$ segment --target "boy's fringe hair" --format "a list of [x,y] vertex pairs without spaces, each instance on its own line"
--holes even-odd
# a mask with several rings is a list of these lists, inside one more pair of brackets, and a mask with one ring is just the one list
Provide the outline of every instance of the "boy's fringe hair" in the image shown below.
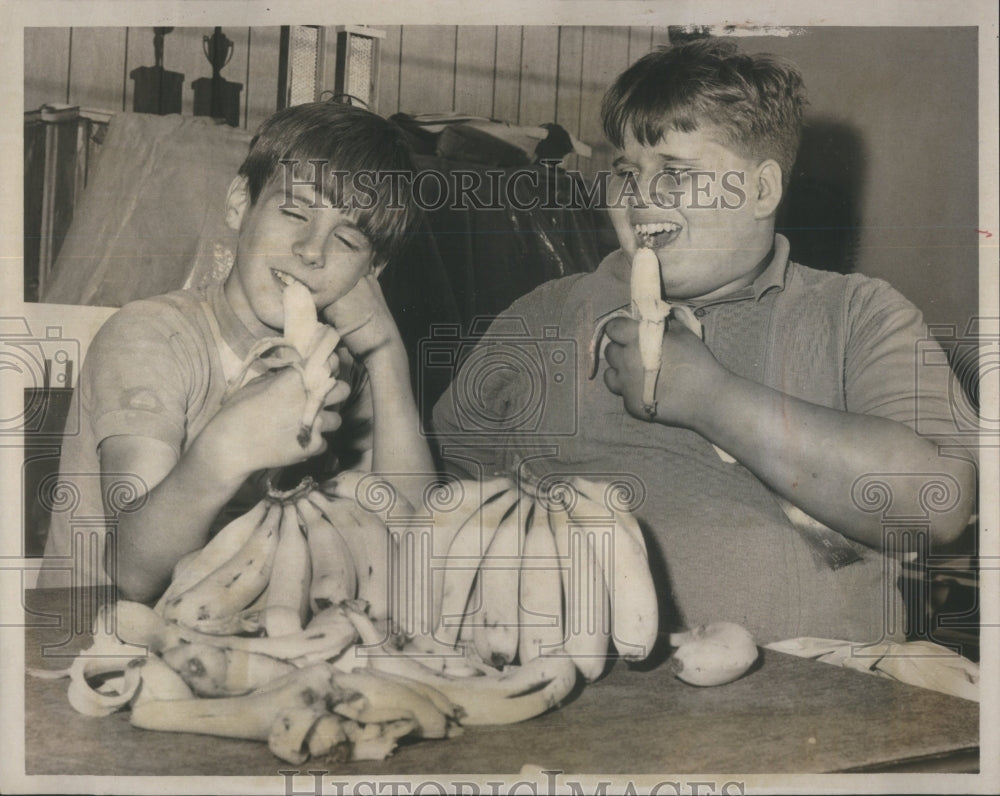
[[768,54],[751,55],[738,52],[736,43],[726,39],[700,39],[682,45],[660,48],[642,57],[619,75],[604,97],[602,105],[602,122],[606,136],[615,147],[622,148],[627,130],[643,145],[655,145],[668,128],[683,133],[711,126],[720,135],[718,142],[746,157],[775,160],[781,166],[783,185],[787,187],[801,137],[804,107],[807,101],[801,75],[794,65]]
[[[372,243],[373,265],[385,265],[396,257],[414,226],[419,210],[408,190],[410,179],[379,179],[379,175],[389,172],[405,172],[408,177],[414,170],[409,148],[401,130],[392,122],[362,108],[332,101],[324,101],[291,106],[272,115],[258,129],[251,142],[249,152],[238,173],[247,179],[251,202],[255,203],[265,187],[274,179],[284,179],[282,161],[294,161],[296,181],[309,181],[314,175],[312,160],[323,170],[322,185],[325,200],[335,206],[347,206],[353,195],[367,207],[357,210],[357,225]],[[371,172],[363,193],[352,187],[354,175],[363,171]],[[333,171],[346,172],[346,177],[334,180]],[[376,198],[367,195],[369,189],[377,194]]]

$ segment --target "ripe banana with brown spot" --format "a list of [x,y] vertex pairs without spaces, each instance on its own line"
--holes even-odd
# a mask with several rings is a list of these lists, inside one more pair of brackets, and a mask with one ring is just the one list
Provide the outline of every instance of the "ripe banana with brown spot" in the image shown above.
[[347,720],[329,713],[324,713],[315,722],[306,738],[309,756],[314,759],[321,758],[328,762],[345,762],[351,758],[352,745],[346,731]]
[[317,657],[326,660],[340,655],[358,639],[357,630],[342,606],[333,606],[314,615],[307,626],[297,633],[274,637],[258,636],[208,634],[170,622],[143,604],[121,600],[108,606],[113,613],[117,636],[123,643],[146,647],[160,655],[165,650],[183,644],[203,644],[214,647],[257,653],[286,661],[300,661]]
[[161,660],[180,676],[194,694],[204,697],[238,696],[251,692],[296,669],[294,664],[264,654],[212,646],[201,643],[184,643],[163,651]]
[[361,696],[361,700],[346,700],[333,707],[333,712],[363,724],[382,723],[403,719],[412,719],[416,724],[415,735],[426,738],[446,738],[449,733],[449,716],[440,711],[434,703],[416,690],[408,687],[397,680],[382,677],[376,672],[357,671],[349,673],[337,672],[331,677],[334,686],[346,693],[353,692]]
[[449,547],[443,570],[440,604],[434,636],[436,640],[446,646],[455,647],[460,629],[463,621],[476,618],[467,616],[467,608],[479,565],[505,515],[515,508],[519,496],[517,490],[505,490],[473,512],[455,535]]
[[431,487],[425,502],[433,508],[433,540],[432,555],[437,558],[446,556],[457,534],[469,519],[480,512],[485,505],[502,493],[515,489],[514,481],[505,476],[494,476],[483,480],[450,478],[438,482]]
[[192,587],[164,602],[162,613],[165,618],[192,629],[210,629],[216,632],[224,628],[228,619],[233,621],[231,632],[238,627],[238,613],[256,598],[268,584],[278,541],[281,510],[279,505],[271,505],[263,518],[237,553]]
[[521,499],[509,513],[503,517],[480,564],[478,575],[482,610],[472,622],[472,638],[474,649],[482,661],[496,669],[501,669],[514,662],[517,655],[520,635],[518,610],[520,567],[523,542],[524,517],[530,505],[530,500]]
[[144,657],[132,659],[127,666],[139,670],[140,685],[131,702],[132,707],[141,702],[150,701],[160,701],[191,698],[195,695],[182,677],[161,658],[155,655],[149,655]]
[[607,489],[615,489],[614,485],[600,484],[575,476],[571,482],[576,489],[582,510],[596,517],[609,516],[614,525],[611,552],[611,566],[604,569],[605,581],[611,596],[612,616],[612,640],[620,656],[627,660],[642,660],[648,656],[656,643],[659,626],[658,600],[642,531],[634,515],[609,505]]
[[279,537],[260,622],[268,636],[285,635],[300,632],[310,613],[310,588],[312,567],[308,542],[300,527],[297,513],[292,505],[283,505],[279,528]]
[[350,551],[356,567],[357,585],[357,598],[367,603],[369,615],[378,620],[388,619],[390,602],[389,583],[391,560],[391,547],[389,531],[379,516],[364,509],[355,500],[327,495],[322,489],[309,491],[307,498],[338,530]]
[[[109,626],[114,628],[114,636],[122,643],[160,654],[163,650],[181,643],[184,636],[184,630],[175,623],[169,622],[152,608],[139,602],[124,600],[119,600],[101,606],[94,626]],[[105,636],[95,636],[95,640]]]
[[195,733],[235,738],[264,741],[268,739],[275,719],[282,711],[297,706],[308,707],[342,699],[346,696],[333,687],[330,668],[322,663],[297,670],[274,681],[269,688],[241,696],[210,699],[192,699],[143,702],[132,709],[130,721],[134,726],[150,730]]
[[539,657],[523,665],[509,666],[502,672],[485,675],[458,677],[432,670],[416,659],[393,649],[390,645],[376,646],[379,634],[368,618],[356,612],[349,612],[363,642],[370,641],[374,643],[358,650],[358,657],[366,657],[368,667],[379,672],[386,672],[404,680],[413,680],[435,689],[461,711],[463,725],[496,725],[520,722],[541,714],[556,706],[570,694],[576,684],[577,670],[572,659],[567,654]]
[[568,505],[575,500],[575,491],[567,484],[561,484],[544,500],[552,533],[563,568],[562,577],[566,633],[564,648],[588,683],[602,676],[607,664],[610,639],[610,599],[603,575],[603,556],[597,548],[586,525],[575,524]]
[[414,731],[416,723],[409,718],[378,724],[361,725],[352,721],[343,722],[351,746],[350,761],[361,761],[382,760],[392,754],[400,739]]
[[[294,765],[300,765],[310,758],[308,738],[314,727],[323,716],[330,715],[322,703],[305,706],[292,706],[281,710],[274,718],[267,740],[269,750],[278,758]],[[346,733],[343,740],[346,742]]]
[[[380,678],[391,680],[412,689],[428,700],[443,714],[453,722],[460,723],[464,717],[463,709],[451,701],[441,691],[427,683],[386,671],[376,670]],[[449,726],[449,735],[453,734],[455,726]]]
[[355,561],[347,544],[337,529],[315,504],[305,497],[296,500],[295,506],[305,530],[312,570],[309,599],[313,612],[356,598],[358,581]]
[[520,632],[518,657],[522,665],[543,654],[555,653],[566,654],[562,647],[565,640],[561,564],[545,509],[534,500],[528,515],[520,575],[519,620]]
[[[483,506],[501,494],[514,488],[514,483],[508,478],[500,476],[481,481],[469,479],[448,479],[435,484],[428,494],[426,503],[433,508],[431,554],[433,559],[445,560],[456,537],[471,517],[480,513]],[[445,572],[439,569],[433,573],[432,590],[432,617],[440,617]]]
[[155,609],[162,613],[165,603],[194,586],[237,554],[266,515],[270,504],[267,499],[261,499],[251,509],[235,518],[221,529],[200,549],[181,559],[175,566],[171,582],[156,604]]

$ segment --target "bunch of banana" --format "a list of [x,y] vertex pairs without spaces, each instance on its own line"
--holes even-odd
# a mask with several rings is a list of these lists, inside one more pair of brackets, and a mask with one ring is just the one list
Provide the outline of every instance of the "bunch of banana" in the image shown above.
[[502,669],[518,661],[522,666],[541,656],[568,656],[588,683],[600,677],[606,667],[613,645],[619,656],[632,661],[645,658],[651,651],[659,632],[657,598],[641,531],[630,511],[616,509],[605,494],[612,487],[574,476],[545,489],[520,490],[504,484],[460,525],[447,546],[440,581],[440,597],[434,596],[438,615],[436,641],[460,650],[487,667]]
[[[426,600],[433,617],[431,633],[406,635],[394,630],[394,611],[411,610],[395,593],[400,577],[399,539],[388,531],[387,518],[361,505],[350,478],[320,486],[309,480],[284,493],[272,489],[257,505],[222,529],[203,549],[180,560],[167,591],[154,607],[121,600],[103,609],[95,626],[115,628],[113,633],[96,634],[94,647],[67,669],[48,676],[71,676],[70,701],[77,709],[97,716],[131,708],[131,723],[144,729],[218,734],[266,741],[281,759],[299,763],[312,756],[332,759],[380,759],[391,753],[401,737],[448,738],[464,726],[520,722],[556,707],[572,693],[580,674],[590,682],[604,671],[612,643],[622,657],[640,659],[650,651],[657,631],[656,599],[641,534],[632,514],[605,505],[606,487],[575,477],[550,490],[523,490],[507,478],[452,482],[448,510],[432,511],[431,557],[441,564],[425,575]],[[444,505],[441,495],[430,495],[428,505]]]

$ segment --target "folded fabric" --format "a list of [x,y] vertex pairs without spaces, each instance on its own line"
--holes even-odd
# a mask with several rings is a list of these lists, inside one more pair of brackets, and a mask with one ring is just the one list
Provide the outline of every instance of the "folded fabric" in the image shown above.
[[872,674],[974,701],[979,701],[979,665],[948,648],[930,641],[882,642],[866,645],[844,640],[807,637],[797,637],[768,644],[765,648]]

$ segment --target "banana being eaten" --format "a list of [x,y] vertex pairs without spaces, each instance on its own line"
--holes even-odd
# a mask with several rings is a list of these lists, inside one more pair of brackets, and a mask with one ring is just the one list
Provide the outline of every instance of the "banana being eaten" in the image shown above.
[[590,344],[589,353],[591,364],[590,379],[596,376],[606,324],[615,318],[628,317],[639,322],[638,336],[640,353],[644,373],[642,397],[642,406],[644,414],[651,419],[656,416],[656,387],[661,367],[661,350],[668,317],[672,315],[700,338],[704,335],[702,327],[689,306],[679,304],[673,305],[663,299],[660,266],[656,253],[647,246],[638,249],[633,257],[630,280],[630,304],[628,308],[620,308],[600,318]]
[[271,370],[291,366],[300,373],[306,398],[296,439],[303,448],[308,446],[316,419],[327,395],[337,382],[329,364],[341,337],[334,328],[319,321],[311,292],[305,284],[288,276],[283,293],[283,309],[284,321],[283,336],[268,337],[260,340],[251,348],[243,362],[239,375],[231,381],[225,399],[241,386],[247,373],[260,360]]

